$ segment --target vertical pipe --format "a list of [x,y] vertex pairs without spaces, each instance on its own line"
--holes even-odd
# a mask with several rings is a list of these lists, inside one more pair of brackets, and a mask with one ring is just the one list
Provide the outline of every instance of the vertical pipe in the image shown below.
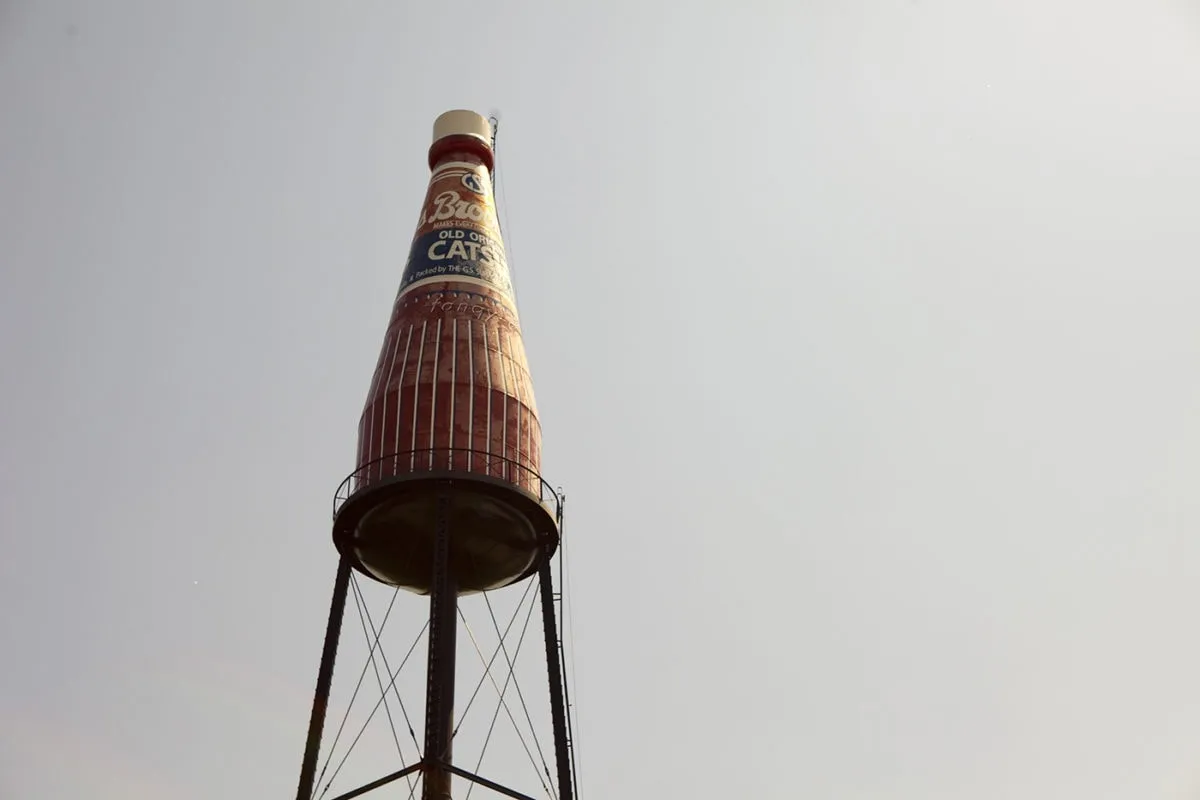
[[[563,693],[567,736],[569,745],[572,786],[574,800],[578,800],[578,789],[579,773],[576,761],[576,744],[574,740],[575,729],[572,717],[572,707],[565,649],[560,647],[560,661],[563,679]],[[563,638],[569,638],[566,629],[568,618],[565,596],[567,588],[565,578],[566,543],[564,536],[564,516],[566,494],[556,491],[557,503],[556,519],[558,526],[560,540],[559,549],[559,616],[563,629],[559,634]]]
[[562,676],[558,650],[559,644],[555,617],[550,559],[546,558],[539,569],[539,579],[549,683],[559,794],[559,800],[573,800],[573,790],[565,713]]
[[422,800],[451,800],[451,773],[445,768],[451,764],[453,723],[457,618],[457,592],[450,567],[449,497],[450,487],[448,483],[442,488],[437,501],[436,528],[431,589],[424,758],[425,766]]
[[334,667],[351,571],[350,561],[344,554],[339,561],[316,686],[296,800],[311,800],[314,790],[317,762],[328,703]]

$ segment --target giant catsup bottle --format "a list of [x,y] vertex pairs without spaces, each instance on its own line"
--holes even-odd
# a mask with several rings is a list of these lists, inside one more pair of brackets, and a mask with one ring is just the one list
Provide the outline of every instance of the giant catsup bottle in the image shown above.
[[[509,270],[497,220],[492,184],[493,155],[489,121],[471,111],[450,111],[437,118],[428,159],[432,174],[359,426],[356,493],[408,477],[434,474],[471,475],[509,484],[532,495],[539,495],[541,434]],[[502,504],[479,501],[456,511],[457,558],[471,562],[460,571],[460,589],[468,591],[502,585],[527,573],[537,556],[527,523],[510,516]],[[406,500],[382,504],[357,523],[356,544],[360,565],[380,580],[421,592],[426,591],[424,534],[416,529],[431,517],[431,497],[409,496]]]

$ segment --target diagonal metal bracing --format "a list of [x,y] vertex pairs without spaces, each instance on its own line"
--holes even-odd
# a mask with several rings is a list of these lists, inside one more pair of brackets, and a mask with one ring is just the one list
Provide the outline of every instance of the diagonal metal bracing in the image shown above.
[[[409,778],[422,767],[423,763],[419,762],[401,770],[380,778],[352,791],[337,796],[332,800],[351,800],[402,778]],[[412,795],[412,790],[410,790],[410,798]]]
[[[517,686],[515,671],[515,659],[507,657],[507,650],[504,646],[505,635],[499,633],[499,625],[495,621],[495,616],[489,604],[493,622],[500,640],[499,649],[506,654],[508,668],[503,687],[498,684],[473,632],[464,616],[462,621],[480,659],[484,664],[484,674],[483,678],[491,682],[498,695],[498,701],[489,726],[475,769],[479,770],[491,739],[501,710],[505,711],[539,781],[543,787],[551,797],[555,796],[553,790],[547,783],[549,773],[543,756],[542,764],[547,776],[544,779],[538,764],[525,738],[522,729],[507,702],[506,693],[510,684]],[[532,602],[529,607],[515,650],[518,655],[524,642],[537,602]],[[536,730],[530,721],[530,731],[537,751],[541,756],[541,748],[538,742]],[[528,709],[521,700],[526,719],[529,720]],[[468,789],[467,795],[468,799],[474,787],[474,783]],[[520,613],[521,605],[519,603],[513,617]]]
[[[479,641],[462,611],[458,613],[483,667],[483,672],[454,732],[458,730],[484,682],[490,682],[497,695],[497,703],[475,769],[481,766],[501,711],[505,712],[543,789],[549,797],[557,798],[541,744],[520,686],[516,668],[537,605],[536,597],[529,601],[535,583],[530,580],[502,631],[500,626],[496,607],[485,597],[490,621],[498,640],[490,656],[485,655]],[[374,668],[381,696],[323,788],[319,781],[313,796],[327,797],[333,784],[382,704],[392,723],[392,736],[403,763],[404,757],[387,695],[392,692],[403,708],[403,701],[396,684],[399,674],[418,646],[428,627],[424,626],[408,650],[401,664],[393,671],[381,643],[383,627],[394,605],[390,604],[381,624],[376,629],[362,585],[355,579],[352,585],[360,621],[369,649],[351,704],[356,700],[367,670]],[[406,767],[393,775],[395,780],[403,778],[409,783],[411,800],[421,781]],[[507,671],[502,686],[498,681],[493,667],[502,653]],[[510,685],[516,688],[521,707],[520,714],[513,709],[507,692]],[[352,709],[348,708],[334,742],[334,749],[342,735]],[[377,781],[348,795],[352,797],[385,785]],[[514,647],[511,638],[523,611],[525,617]],[[379,661],[391,676],[385,687],[379,667]],[[515,797],[526,796],[506,788],[502,793]],[[332,751],[321,774],[323,779],[333,755]],[[486,780],[478,784],[491,789],[492,782]],[[525,730],[532,736],[535,745],[531,748]],[[471,780],[467,794],[468,798],[476,783]],[[415,734],[409,722],[409,735],[415,739]],[[405,708],[403,715],[407,724],[410,719]],[[542,759],[540,767],[533,751]],[[527,725],[521,725],[521,716]]]
[[[385,668],[390,675],[390,670],[381,644],[377,647],[371,645],[368,657],[376,677],[392,737],[395,744],[402,768],[408,767],[396,729],[396,725],[387,698],[387,691],[381,676],[378,660],[382,660]],[[366,641],[378,644],[382,633],[382,626],[377,632],[366,605],[366,601],[356,576],[351,579],[355,602],[359,613],[360,624]],[[398,690],[395,695],[408,727],[411,733],[411,723]],[[406,778],[411,791],[413,787],[413,779],[410,774]],[[375,653],[377,648],[380,657],[376,660]],[[418,749],[417,760],[420,758]],[[370,622],[370,631],[367,630]]]
[[[344,767],[350,755],[362,737],[384,700],[387,692],[393,688],[399,675],[410,659],[428,629],[428,621],[426,621],[400,663],[390,677],[389,683],[347,748],[336,768],[320,792],[320,797],[324,799],[333,783]],[[314,788],[314,798],[334,753],[337,740],[341,734],[341,727],[327,758],[326,769],[321,770],[321,777]],[[358,686],[347,707],[345,717],[342,723],[342,728],[347,721],[359,688]],[[370,664],[365,664],[359,679],[360,686]]]
[[[505,712],[546,795],[554,800],[560,800],[535,726],[516,670],[538,598],[528,601],[536,581],[529,581],[507,621],[501,630],[499,608],[484,592],[484,599],[493,631],[497,636],[497,642],[490,655],[485,654],[462,609],[456,609],[484,670],[452,733],[457,735],[484,682],[490,682],[497,695],[497,704],[475,765],[477,775],[492,739],[501,710]],[[395,780],[405,779],[410,789],[408,795],[411,800],[419,790],[421,761],[409,768],[405,763],[403,748],[395,727],[398,720],[394,719],[388,694],[392,693],[401,706],[410,736],[415,741],[415,733],[397,685],[399,674],[418,646],[428,627],[428,623],[420,631],[397,669],[393,671],[381,643],[383,630],[392,609],[397,593],[393,593],[393,604],[389,604],[380,625],[376,627],[367,601],[365,589],[355,576],[351,588],[354,593],[362,630],[369,646],[366,662],[351,700],[353,705],[367,670],[374,669],[380,697],[360,730],[320,795],[326,797],[354,748],[382,704],[389,719],[393,741],[400,756],[403,769],[357,790],[337,798],[356,797]],[[455,768],[452,773],[468,779],[469,785],[465,796],[469,798],[475,786],[480,785],[504,795],[523,798],[528,796],[487,779],[471,780],[476,776]],[[502,653],[507,671],[502,684],[497,680],[494,667]],[[551,593],[552,605],[557,605],[558,615],[565,615],[561,596]],[[512,706],[511,695],[506,694],[511,684],[522,708],[519,713]],[[514,647],[511,637],[524,610],[525,617]],[[385,687],[379,665],[380,661],[391,676]],[[347,719],[343,719],[334,743],[335,748],[344,730]],[[531,735],[534,741],[531,749],[525,730]],[[550,636],[561,646],[561,640],[551,632]],[[567,777],[573,784],[575,775]],[[554,654],[565,659],[565,653]],[[437,769],[447,769],[444,764]],[[558,664],[565,671],[566,665]],[[314,789],[321,789],[319,782]],[[328,761],[322,775],[327,771]]]
[[[484,670],[479,679],[466,706],[460,715],[459,720],[454,732],[456,736],[480,690],[489,677],[492,664],[502,651],[498,643],[492,655],[486,662]],[[502,636],[502,642],[508,635],[519,616],[524,604],[528,598],[533,585],[532,580],[526,584],[526,589],[516,607]],[[479,646],[471,632],[465,618],[460,609],[460,616],[478,652]]]
[[[550,771],[526,702],[519,682],[514,678],[513,685],[516,692],[534,741],[535,746],[547,781],[553,786],[553,781],[550,776]],[[504,637],[500,634],[499,627],[490,599],[485,593],[484,597],[494,629],[500,641],[501,650],[509,667],[510,673],[515,673],[515,655],[511,658],[504,643]],[[550,787],[551,796],[557,800],[557,793]]]
[[[309,796],[310,800],[315,798],[320,785],[329,767],[354,704],[366,675],[367,670],[371,665],[370,657],[379,645],[379,638],[377,635],[368,654],[368,660],[363,666],[344,714],[319,775],[314,782]],[[400,590],[396,589],[384,617],[384,625],[390,614]],[[347,584],[354,575],[347,570]]]
[[[374,635],[374,641],[379,642],[383,629],[387,622],[387,613],[384,617],[377,631],[372,620],[369,608],[356,578],[354,582],[354,587],[362,603],[362,608],[366,621]],[[398,688],[393,680],[390,685],[402,712],[410,736],[419,753],[420,746],[416,738],[412,723]],[[386,671],[391,675],[391,669],[384,651],[380,644],[378,651]],[[381,693],[386,694],[386,690],[381,687]],[[393,593],[393,602],[396,597]],[[389,614],[391,608],[389,604]]]
[[[536,799],[524,794],[503,786],[488,779],[453,766],[449,766],[448,771],[458,776],[468,780],[471,784],[471,788],[476,785],[480,785],[492,790],[492,791],[517,800],[536,800]],[[468,798],[470,794],[470,787],[467,794]]]

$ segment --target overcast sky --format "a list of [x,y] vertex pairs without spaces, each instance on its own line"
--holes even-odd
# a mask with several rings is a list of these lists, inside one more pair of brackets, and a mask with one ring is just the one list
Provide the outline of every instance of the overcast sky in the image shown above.
[[[544,473],[567,491],[583,797],[1134,800],[1200,799],[1200,5],[1188,0],[822,0],[766,3],[488,3],[6,0],[0,3],[0,644],[0,798],[44,800],[293,797],[336,560],[328,526],[332,492],[352,468],[356,428],[424,191],[432,119],[450,107],[501,112],[499,194],[545,441]],[[363,657],[347,649],[334,699],[344,704]],[[405,595],[396,624],[419,630],[426,605]]]

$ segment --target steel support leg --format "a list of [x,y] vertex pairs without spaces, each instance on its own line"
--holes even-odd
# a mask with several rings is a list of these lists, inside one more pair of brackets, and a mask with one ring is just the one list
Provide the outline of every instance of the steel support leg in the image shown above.
[[573,800],[573,789],[568,734],[566,722],[562,672],[560,666],[558,634],[554,608],[553,587],[550,563],[548,558],[539,569],[539,579],[548,672],[558,782],[559,786],[558,800]]
[[426,712],[425,727],[423,800],[451,800],[451,773],[445,768],[451,764],[453,727],[457,613],[457,592],[450,571],[449,490],[447,485],[439,495],[430,608]]
[[351,571],[350,561],[342,555],[338,566],[325,637],[298,788],[296,800],[311,800],[313,795],[317,764],[340,634]]

